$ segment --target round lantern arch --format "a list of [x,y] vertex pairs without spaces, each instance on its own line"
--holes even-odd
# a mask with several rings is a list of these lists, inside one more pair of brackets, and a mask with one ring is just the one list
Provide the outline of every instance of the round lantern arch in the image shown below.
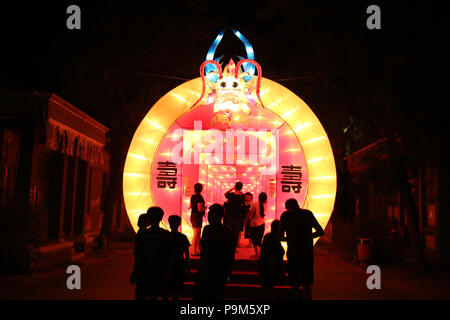
[[[262,76],[261,83],[261,99],[266,109],[270,110],[285,122],[299,141],[306,160],[308,175],[308,181],[305,201],[303,206],[313,212],[321,226],[325,228],[333,210],[337,190],[336,170],[333,153],[328,137],[321,123],[306,103],[291,91],[283,86]],[[131,223],[136,232],[137,228],[137,220],[139,215],[145,212],[150,206],[159,205],[164,208],[164,203],[155,203],[151,183],[151,171],[160,143],[164,138],[169,129],[186,113],[196,108],[191,108],[200,96],[199,92],[203,84],[200,77],[181,84],[166,94],[154,104],[139,125],[132,139],[125,162],[123,180],[123,192],[125,207]],[[205,96],[202,100],[206,100]]]

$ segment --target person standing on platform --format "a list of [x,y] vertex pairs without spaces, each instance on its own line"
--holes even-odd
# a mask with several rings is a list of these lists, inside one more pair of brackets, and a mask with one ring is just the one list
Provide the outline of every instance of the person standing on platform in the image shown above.
[[[314,216],[312,212],[306,209],[301,209],[296,199],[290,198],[285,203],[286,211],[280,216],[280,233],[282,241],[287,241],[288,274],[290,283],[294,293],[294,297],[302,299],[302,294],[304,299],[308,300],[312,300],[311,287],[313,283],[313,239],[324,235],[324,231]],[[311,232],[313,228],[316,232]],[[299,289],[303,286],[303,290]]]
[[194,193],[191,197],[190,202],[191,214],[190,219],[192,227],[194,231],[193,240],[193,256],[200,256],[200,238],[203,219],[205,212],[206,208],[204,199],[201,193],[203,189],[203,185],[197,182],[194,186]]
[[219,300],[223,299],[225,286],[227,281],[231,274],[232,270],[232,264],[234,259],[235,245],[234,237],[231,231],[221,223],[224,215],[224,209],[222,205],[218,204],[214,204],[209,209],[208,218],[209,225],[204,228],[201,239],[201,248],[200,265],[196,284],[195,299],[206,300]]
[[234,187],[225,193],[228,203],[228,210],[227,215],[224,219],[224,223],[233,233],[236,247],[240,246],[239,245],[240,233],[243,229],[243,225],[245,216],[245,199],[242,190],[243,186],[242,182],[237,182]]
[[181,223],[181,217],[177,215],[171,215],[168,219],[174,244],[173,266],[173,270],[172,277],[169,288],[170,288],[170,295],[173,300],[177,300],[181,295],[184,288],[184,284],[186,272],[190,272],[190,265],[189,248],[190,244],[188,238],[182,233],[178,231]]
[[[140,246],[144,245],[143,244],[142,238],[143,239],[142,235],[145,231],[150,225],[149,219],[147,213],[144,213],[139,216],[137,224],[139,229],[138,230],[135,239],[134,250],[134,254],[135,260],[133,269],[132,273],[130,277],[130,282],[133,284],[137,283],[136,282],[136,274],[137,266],[141,264],[143,262],[139,260],[141,257],[136,255],[136,252],[140,252],[142,251],[140,247]],[[137,300],[140,297],[136,296]]]
[[251,236],[249,232],[250,230],[249,219],[252,214],[252,211],[255,210],[255,206],[252,206],[253,198],[252,194],[250,192],[246,192],[244,196],[245,200],[245,209],[244,230],[245,230],[244,235],[244,239],[248,239],[248,243],[247,248],[251,248],[252,247],[252,243]]
[[[265,222],[264,217],[267,210],[266,206],[267,204],[267,195],[264,191],[258,195],[258,204],[252,201],[250,203],[250,208],[248,217],[249,231],[250,236],[255,253],[256,254],[250,257],[253,258],[258,259],[261,246],[261,244],[265,229]],[[251,201],[253,199],[253,196],[250,194]]]

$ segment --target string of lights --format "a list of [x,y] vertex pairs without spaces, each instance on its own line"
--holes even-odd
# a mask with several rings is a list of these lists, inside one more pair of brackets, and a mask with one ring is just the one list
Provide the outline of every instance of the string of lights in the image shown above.
[[[95,67],[92,69],[102,71],[118,73],[129,74],[145,77],[151,77],[183,81],[188,81],[192,79],[190,78],[181,76],[171,75],[158,74],[154,73],[149,73],[132,71],[116,69],[102,68]],[[269,78],[274,78],[274,81],[280,82],[287,81],[292,81],[311,78],[316,78],[332,76],[353,74],[353,72],[335,72],[331,73],[325,73],[312,75],[308,75],[286,78],[276,78],[270,75]]]

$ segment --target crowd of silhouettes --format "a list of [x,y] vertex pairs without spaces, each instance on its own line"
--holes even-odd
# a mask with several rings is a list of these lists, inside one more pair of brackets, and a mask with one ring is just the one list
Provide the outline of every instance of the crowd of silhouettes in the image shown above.
[[[139,218],[142,222],[135,240],[135,263],[132,275],[130,281],[136,284],[135,296],[137,300],[148,299],[158,299],[156,298],[168,299],[169,295],[169,282],[172,278],[174,257],[174,241],[170,232],[160,227],[160,223],[164,214],[163,210],[159,207],[154,206],[148,209],[146,215]],[[147,222],[149,227],[145,228]]]
[[[195,184],[194,193],[190,199],[191,225],[194,231],[193,240],[193,256],[201,256],[194,289],[194,300],[220,300],[224,298],[226,283],[230,280],[234,260],[242,233],[245,229],[245,238],[249,239],[255,254],[250,258],[257,259],[257,271],[261,281],[261,299],[276,299],[275,286],[282,284],[286,281],[283,260],[285,251],[280,241],[287,241],[287,279],[293,291],[294,298],[303,299],[312,299],[311,287],[314,278],[313,269],[313,239],[325,233],[311,211],[300,208],[296,199],[288,199],[285,204],[286,211],[281,215],[280,220],[273,220],[270,227],[270,232],[264,236],[267,207],[267,193],[261,192],[258,196],[258,202],[253,202],[253,194],[242,192],[243,186],[242,182],[237,182],[235,187],[225,193],[226,200],[223,205],[217,203],[210,206],[207,216],[208,224],[202,230],[203,222],[206,211],[205,201],[201,194],[204,187],[199,183]],[[147,213],[140,215],[138,221],[139,230],[136,234],[134,252],[135,261],[130,281],[136,285],[135,294],[136,299],[177,299],[182,296],[187,272],[191,272],[190,256],[189,251],[190,243],[186,235],[180,232],[181,219],[180,215],[172,215],[168,218],[170,232],[159,226],[165,212],[159,207],[155,206],[148,209]]]

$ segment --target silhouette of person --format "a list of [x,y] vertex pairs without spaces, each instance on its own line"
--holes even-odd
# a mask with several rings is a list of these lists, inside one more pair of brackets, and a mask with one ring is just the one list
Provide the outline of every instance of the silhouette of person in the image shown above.
[[250,208],[247,217],[249,228],[248,226],[250,236],[255,253],[256,254],[250,258],[258,259],[259,255],[261,244],[265,229],[265,223],[264,218],[266,210],[267,197],[267,193],[261,192],[258,197],[259,201],[258,203],[253,202],[253,195],[247,192],[246,197],[250,198]]
[[206,208],[204,199],[201,194],[203,187],[199,182],[194,185],[194,193],[191,197],[190,202],[191,213],[190,220],[194,231],[193,242],[193,256],[198,256],[200,253],[200,238],[202,225],[203,221],[203,217],[205,213]]
[[142,239],[142,233],[149,227],[150,223],[147,213],[144,213],[139,216],[137,224],[139,229],[138,230],[136,234],[135,241],[134,251],[135,261],[132,273],[130,277],[130,282],[133,284],[137,283],[136,282],[136,266],[138,262],[136,260],[136,252],[140,250],[137,250],[137,247],[142,244],[141,237]]
[[224,212],[223,206],[219,204],[214,204],[209,208],[208,215],[208,220],[209,224],[203,230],[201,241],[201,251],[199,271],[198,275],[196,293],[196,299],[205,300],[219,300],[223,299],[225,286],[228,278],[231,274],[235,248],[235,243],[233,233],[226,227],[222,223]]
[[227,215],[224,219],[224,223],[233,233],[235,241],[235,245],[239,246],[240,233],[243,229],[243,225],[246,212],[245,211],[245,200],[244,196],[241,191],[243,186],[242,182],[236,182],[235,187],[229,190],[224,194],[228,201],[227,210]]
[[[285,203],[286,211],[281,215],[280,220],[281,225],[280,228],[282,241],[287,241],[288,274],[290,283],[293,289],[294,297],[302,298],[302,293],[304,298],[308,300],[312,299],[311,288],[313,281],[313,239],[324,234],[323,230],[311,211],[300,208],[296,199],[290,198]],[[299,289],[303,285],[303,292]],[[315,233],[311,232],[314,227]],[[286,232],[286,237],[283,236]]]
[[163,210],[159,207],[154,206],[148,209],[147,213],[150,223],[150,227],[142,232],[140,237],[136,244],[136,292],[136,299],[156,299],[160,297],[164,299],[168,299],[168,285],[172,275],[173,241],[170,232],[159,227],[160,222],[164,214]]
[[284,278],[283,263],[283,258],[285,251],[282,246],[280,240],[280,220],[274,220],[271,224],[271,232],[265,235],[261,248],[260,257],[258,263],[258,274],[260,275],[262,282],[261,299],[274,299],[274,286],[283,282]]
[[227,218],[229,215],[229,209],[228,200],[225,200],[223,204],[224,210],[224,225],[226,225],[225,223],[227,219]]
[[249,231],[250,231],[249,219],[252,212],[253,209],[254,211],[254,206],[252,206],[253,197],[251,193],[249,192],[248,192],[244,194],[245,204],[245,211],[244,228],[245,232],[244,233],[244,239],[248,239],[248,243],[246,247],[249,248],[253,247],[252,244],[251,236]]
[[173,300],[177,300],[183,291],[186,271],[190,272],[190,265],[189,248],[190,244],[188,238],[182,233],[178,231],[181,223],[181,218],[177,215],[171,215],[168,219],[170,227],[174,245],[172,276],[169,287],[170,291],[170,295]]

